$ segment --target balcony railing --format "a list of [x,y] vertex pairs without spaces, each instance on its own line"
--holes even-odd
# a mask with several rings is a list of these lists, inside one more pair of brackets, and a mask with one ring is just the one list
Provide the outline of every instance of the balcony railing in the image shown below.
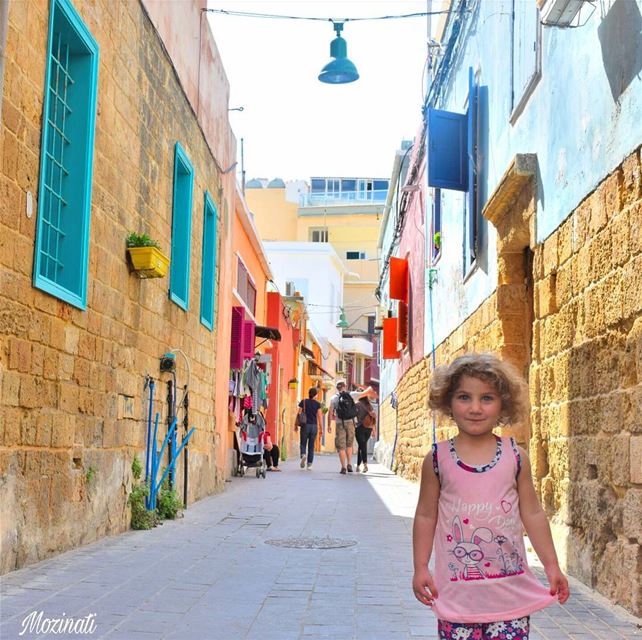
[[385,203],[388,191],[386,190],[372,190],[370,191],[352,191],[337,193],[315,193],[301,194],[299,198],[299,207],[333,206],[366,204],[371,203]]

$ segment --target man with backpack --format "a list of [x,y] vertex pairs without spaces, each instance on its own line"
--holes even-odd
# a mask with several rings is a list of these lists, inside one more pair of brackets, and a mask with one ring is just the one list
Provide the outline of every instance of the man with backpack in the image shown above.
[[353,469],[351,464],[352,456],[352,449],[354,441],[357,411],[356,402],[361,397],[370,395],[373,391],[371,387],[361,391],[347,392],[345,380],[340,380],[336,382],[337,393],[330,399],[329,421],[335,420],[335,446],[339,455],[341,466],[340,474],[352,473]]

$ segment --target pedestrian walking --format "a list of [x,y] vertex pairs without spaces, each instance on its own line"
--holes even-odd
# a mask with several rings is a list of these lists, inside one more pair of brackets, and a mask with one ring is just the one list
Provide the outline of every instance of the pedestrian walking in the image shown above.
[[267,471],[278,472],[282,471],[278,467],[280,452],[278,445],[272,441],[270,432],[266,431],[264,441],[264,456],[267,466]]
[[[529,639],[530,614],[557,601],[564,604],[569,596],[568,581],[560,569],[547,519],[535,493],[528,455],[513,439],[494,435],[492,429],[500,424],[514,423],[527,416],[527,385],[512,366],[490,354],[467,354],[435,370],[430,383],[429,405],[452,419],[459,430],[455,437],[435,444],[423,463],[419,497],[413,527],[414,576],[412,585],[415,596],[422,603],[432,607],[438,618],[438,633],[441,640],[472,638],[479,640],[502,637],[523,640]],[[523,539],[524,528],[544,567],[550,586],[549,590],[541,584],[528,567]],[[435,576],[427,569],[434,545]]]
[[356,471],[359,472],[361,464],[363,464],[363,472],[368,472],[367,457],[367,448],[368,442],[371,436],[376,437],[376,414],[368,397],[363,395],[356,404],[357,410],[357,425],[355,431],[355,435],[358,445],[357,462]]
[[300,427],[300,465],[301,469],[311,469],[314,458],[314,450],[317,433],[321,430],[322,420],[322,413],[321,404],[315,398],[318,392],[317,388],[311,387],[308,393],[308,399],[301,400],[297,416],[297,423],[295,426],[295,431]]
[[346,384],[344,380],[339,380],[336,384],[337,393],[330,399],[329,421],[335,421],[335,447],[338,453],[341,465],[340,474],[353,473],[352,463],[352,448],[354,443],[357,411],[356,402],[360,397],[368,395],[373,392],[371,387],[360,391],[350,392],[346,391]]

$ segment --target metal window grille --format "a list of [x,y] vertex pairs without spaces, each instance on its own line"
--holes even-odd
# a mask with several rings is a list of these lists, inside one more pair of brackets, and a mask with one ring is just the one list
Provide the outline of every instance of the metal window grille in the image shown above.
[[54,282],[59,282],[63,266],[65,233],[64,228],[65,209],[68,203],[63,196],[65,184],[69,176],[69,170],[65,163],[65,149],[72,143],[67,132],[67,118],[73,113],[68,102],[68,91],[74,81],[70,73],[70,45],[65,42],[61,33],[57,33],[52,48],[49,91],[50,105],[47,123],[47,147],[45,151],[44,176],[44,195],[43,218],[40,269],[40,274]]

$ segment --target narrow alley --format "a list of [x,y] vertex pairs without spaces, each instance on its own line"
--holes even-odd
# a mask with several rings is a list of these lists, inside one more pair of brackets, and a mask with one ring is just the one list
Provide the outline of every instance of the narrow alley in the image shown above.
[[[368,474],[338,475],[336,456],[319,456],[312,471],[301,471],[294,460],[285,463],[281,474],[272,473],[264,480],[250,475],[232,480],[224,493],[206,498],[190,506],[183,518],[147,531],[133,531],[106,538],[2,577],[2,640],[38,637],[35,627],[23,622],[33,612],[43,612],[42,618],[81,618],[92,615],[92,638],[132,640],[189,639],[199,640],[264,639],[280,640],[321,638],[370,640],[437,639],[434,615],[415,600],[410,586],[412,573],[411,527],[418,486],[394,475],[381,465],[372,464]],[[635,619],[622,609],[594,596],[587,588],[572,579],[572,598],[565,607],[555,606],[533,615],[531,640],[562,640],[573,638],[612,640],[641,638],[642,632]]]

